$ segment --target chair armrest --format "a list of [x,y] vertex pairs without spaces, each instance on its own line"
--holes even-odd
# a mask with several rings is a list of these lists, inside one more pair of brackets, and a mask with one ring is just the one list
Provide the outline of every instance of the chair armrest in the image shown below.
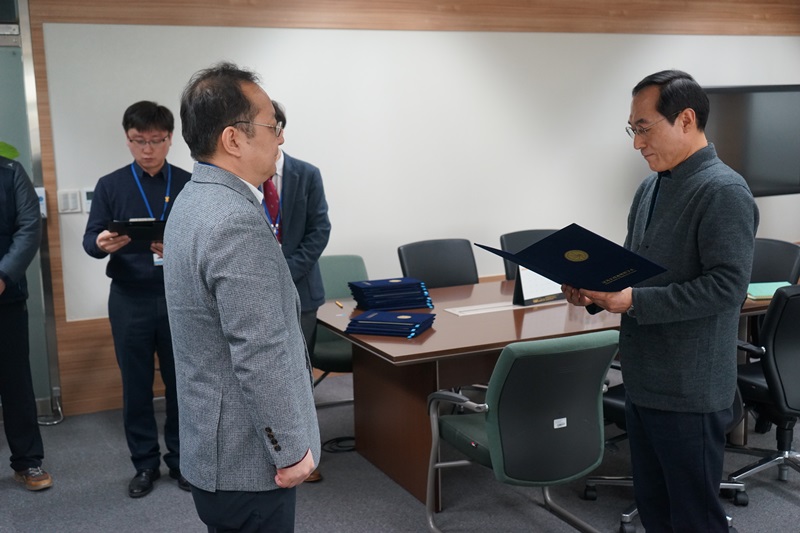
[[429,410],[433,404],[437,405],[442,402],[445,402],[459,405],[459,406],[474,412],[486,412],[489,407],[485,404],[479,404],[472,401],[467,397],[461,394],[455,393],[451,391],[442,390],[433,393],[428,396],[428,404]]
[[746,352],[756,357],[762,357],[765,353],[765,348],[754,345],[738,339],[737,344],[738,349]]

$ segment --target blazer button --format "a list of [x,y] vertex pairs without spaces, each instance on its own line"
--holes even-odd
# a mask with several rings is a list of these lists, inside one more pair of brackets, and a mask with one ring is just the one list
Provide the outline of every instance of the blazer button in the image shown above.
[[279,445],[275,445],[274,448],[275,451],[281,451],[281,446]]
[[275,445],[278,443],[277,439],[272,438],[271,441],[272,444]]
[[272,433],[272,428],[270,427],[266,427],[265,430],[268,433]]

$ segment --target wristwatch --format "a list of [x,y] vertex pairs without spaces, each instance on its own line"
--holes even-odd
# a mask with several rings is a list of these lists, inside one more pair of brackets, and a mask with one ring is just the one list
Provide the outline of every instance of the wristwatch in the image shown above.
[[634,307],[634,306],[632,303],[631,305],[626,312],[626,313],[629,317],[636,318]]

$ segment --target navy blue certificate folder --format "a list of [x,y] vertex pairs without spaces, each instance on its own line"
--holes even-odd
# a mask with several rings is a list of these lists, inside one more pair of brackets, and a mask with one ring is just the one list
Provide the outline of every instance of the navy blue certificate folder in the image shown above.
[[572,224],[516,253],[511,253],[475,243],[475,245],[517,264],[525,267],[557,283],[570,285],[576,288],[607,292],[619,291],[666,271],[664,268],[627,249],[576,224]]
[[351,318],[345,332],[347,333],[376,335],[399,336],[412,338],[430,328],[435,318],[435,314],[379,311],[369,311]]
[[392,310],[426,308],[434,308],[433,303],[423,282],[415,278],[402,277],[377,280],[371,280],[348,282],[349,289],[357,303],[358,308],[368,310]]

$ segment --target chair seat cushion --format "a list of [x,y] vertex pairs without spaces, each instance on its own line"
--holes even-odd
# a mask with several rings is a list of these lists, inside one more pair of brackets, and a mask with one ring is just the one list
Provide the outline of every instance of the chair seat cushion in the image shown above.
[[759,403],[762,404],[772,404],[768,386],[763,371],[761,362],[756,362],[740,365],[737,370],[738,374],[737,381],[745,404]]
[[603,412],[605,420],[613,424],[622,429],[626,429],[625,407],[626,399],[626,393],[624,384],[619,384],[609,388],[603,396]]
[[352,347],[351,343],[342,339],[336,339],[329,341],[317,341],[310,358],[312,365],[322,371],[338,373],[352,373]]
[[440,437],[472,460],[487,467],[492,467],[486,430],[485,414],[481,413],[474,414],[446,415],[439,417]]

